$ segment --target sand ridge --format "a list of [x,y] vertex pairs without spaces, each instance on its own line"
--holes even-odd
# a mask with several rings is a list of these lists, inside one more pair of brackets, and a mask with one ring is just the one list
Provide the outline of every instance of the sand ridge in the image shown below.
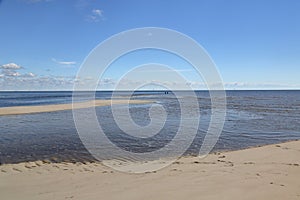
[[67,104],[55,104],[49,105],[29,106],[24,106],[4,107],[0,108],[0,116],[7,115],[13,115],[30,114],[35,113],[52,112],[66,110],[76,109],[87,108],[96,106],[108,106],[112,104],[140,104],[151,103],[151,101],[141,100],[128,100],[118,99],[115,99],[111,100],[98,100],[82,102],[71,104],[73,103]]

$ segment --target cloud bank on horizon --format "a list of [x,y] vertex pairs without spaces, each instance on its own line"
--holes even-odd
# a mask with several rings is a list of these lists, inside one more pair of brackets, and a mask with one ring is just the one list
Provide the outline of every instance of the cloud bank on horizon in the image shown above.
[[[89,90],[91,83],[98,80],[94,80],[87,78],[83,78],[72,76],[52,76],[50,75],[46,76],[36,75],[31,72],[23,73],[19,72],[24,68],[14,63],[8,63],[0,66],[0,90],[6,90],[11,91],[20,90],[24,91],[29,90],[29,91],[36,90],[52,90],[56,91],[67,90],[72,90],[74,83],[80,84],[83,89]],[[146,86],[139,89],[144,90],[160,90],[164,88],[158,85],[162,85],[170,88],[175,86],[179,90],[184,89],[187,84],[191,88],[195,90],[206,90],[207,88],[206,84],[202,81],[187,81],[184,83],[179,83],[175,81],[169,80],[167,81],[152,79],[137,80],[131,79],[121,81],[121,88],[130,88],[135,85],[144,85]],[[294,85],[271,83],[257,83],[225,82],[223,86],[227,89],[258,89],[256,88],[273,89],[275,88],[280,89],[296,89],[300,87],[300,85]],[[119,83],[119,79],[107,78],[103,78],[99,81],[97,90],[114,90]],[[191,71],[189,70],[177,70],[178,73],[185,71]],[[158,73],[164,73],[162,70]]]

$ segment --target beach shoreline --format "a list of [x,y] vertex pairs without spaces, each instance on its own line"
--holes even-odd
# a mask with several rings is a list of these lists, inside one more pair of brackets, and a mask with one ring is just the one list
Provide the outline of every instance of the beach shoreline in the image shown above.
[[5,199],[115,199],[181,199],[185,198],[192,199],[300,199],[300,194],[299,190],[300,186],[300,141],[291,141],[282,143],[225,152],[215,152],[202,159],[195,157],[183,157],[164,169],[153,172],[138,174],[132,174],[119,172],[105,166],[99,162],[83,163],[47,163],[40,161],[15,164],[5,164],[0,166],[0,195]]

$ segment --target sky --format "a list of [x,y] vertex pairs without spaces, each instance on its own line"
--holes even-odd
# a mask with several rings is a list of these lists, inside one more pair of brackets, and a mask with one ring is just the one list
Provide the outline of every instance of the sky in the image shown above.
[[[178,31],[194,39],[206,50],[216,65],[226,89],[300,89],[300,0],[253,0],[249,1],[233,0],[163,0],[51,0],[0,0],[0,90],[69,90],[73,88],[76,75],[83,62],[89,54],[97,45],[113,35],[130,29],[146,27],[157,27],[166,28]],[[188,63],[172,54],[155,50],[142,50],[123,57],[116,61],[103,76],[100,83],[104,89],[110,89],[122,75],[132,68],[143,63],[155,62],[169,65],[182,74],[195,89],[203,89],[203,80]]]

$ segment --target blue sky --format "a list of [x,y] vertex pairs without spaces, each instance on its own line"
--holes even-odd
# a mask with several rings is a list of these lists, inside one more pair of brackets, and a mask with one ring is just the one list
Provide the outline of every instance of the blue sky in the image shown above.
[[[162,27],[176,30],[193,38],[206,49],[216,64],[227,89],[280,89],[285,88],[300,89],[300,1],[296,0],[279,1],[273,0],[253,0],[249,1],[233,0],[190,0],[186,1],[158,0],[125,0],[13,0],[0,0],[0,28],[1,32],[0,43],[0,90],[72,89],[72,82],[81,64],[90,51],[101,42],[111,36],[125,30],[143,27]],[[182,61],[175,62],[177,58],[157,52],[145,51],[117,62],[104,77],[112,82],[117,79],[121,69],[128,69],[132,65],[150,61],[156,61],[169,64],[183,73],[190,82],[201,82],[201,78],[187,65]]]

